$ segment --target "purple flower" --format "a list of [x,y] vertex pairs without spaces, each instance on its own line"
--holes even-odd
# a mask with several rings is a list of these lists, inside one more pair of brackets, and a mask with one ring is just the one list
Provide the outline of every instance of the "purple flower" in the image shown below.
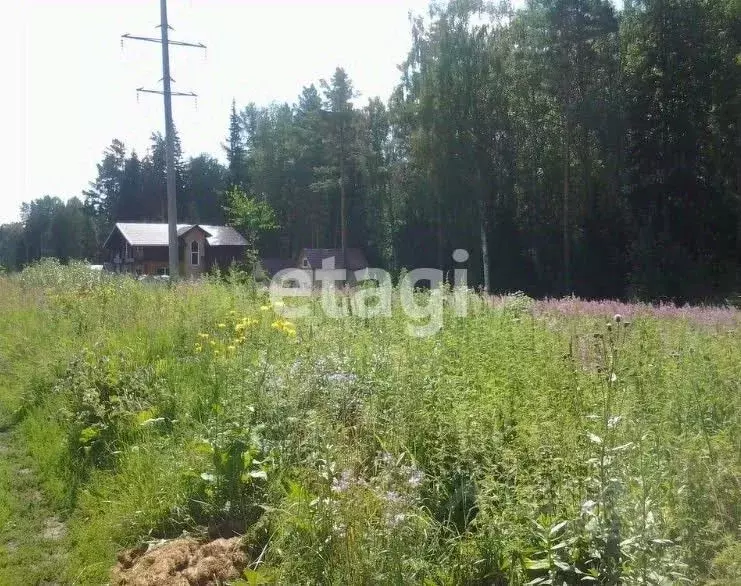
[[395,491],[387,491],[385,494],[385,498],[389,503],[398,504],[396,503],[401,503],[403,500],[402,496],[397,492]]
[[350,488],[352,482],[352,478],[351,474],[349,470],[344,470],[339,478],[334,478],[331,487],[331,491],[335,493],[340,493],[345,491]]
[[625,303],[611,300],[597,301],[587,301],[573,297],[559,299],[546,299],[535,303],[533,310],[534,315],[541,317],[548,315],[557,314],[569,316],[604,317],[612,315],[615,322],[619,323],[627,318],[646,317],[673,319],[683,319],[699,325],[710,326],[725,326],[736,327],[741,324],[741,312],[732,307],[722,306],[680,306],[670,303],[651,304],[645,303]]

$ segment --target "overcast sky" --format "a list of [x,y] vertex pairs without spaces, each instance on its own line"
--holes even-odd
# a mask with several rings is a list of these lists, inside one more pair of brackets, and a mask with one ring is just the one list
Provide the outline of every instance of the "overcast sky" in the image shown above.
[[[163,129],[162,97],[136,93],[136,87],[160,88],[161,60],[159,44],[127,42],[121,47],[120,34],[158,36],[159,6],[158,0],[19,0],[4,4],[0,35],[4,88],[0,95],[0,223],[18,220],[20,203],[49,194],[65,199],[79,194],[96,175],[96,165],[107,145],[116,137],[143,155],[152,131]],[[331,76],[336,66],[345,67],[364,101],[379,94],[385,101],[399,77],[396,65],[404,59],[410,44],[408,13],[425,11],[428,0],[168,0],[172,39],[205,42],[208,51],[174,47],[171,51],[171,74],[176,82],[172,90],[198,92],[199,99],[175,98],[174,115],[186,156],[207,152],[223,159],[221,145],[226,134],[232,97],[242,106],[249,102],[295,101],[303,86]]]

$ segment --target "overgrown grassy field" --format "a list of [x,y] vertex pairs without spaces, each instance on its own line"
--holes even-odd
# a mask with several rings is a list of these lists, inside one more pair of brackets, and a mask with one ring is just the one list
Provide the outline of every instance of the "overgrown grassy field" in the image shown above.
[[741,315],[733,309],[685,309],[563,302],[535,302],[519,295],[485,302],[471,295],[469,316],[461,319],[446,307],[444,328],[436,335],[419,339],[406,334],[408,319],[394,302],[394,317],[385,319],[329,319],[316,306],[312,317],[290,323],[279,317],[265,294],[250,285],[212,281],[168,286],[112,277],[47,262],[0,280],[0,427],[39,480],[44,505],[67,524],[58,555],[36,562],[45,541],[22,516],[7,448],[0,453],[0,584],[26,584],[44,579],[66,584],[105,584],[118,552],[146,541],[189,534],[207,536],[243,534],[249,561],[246,583],[309,584],[614,584],[737,583],[741,572]]

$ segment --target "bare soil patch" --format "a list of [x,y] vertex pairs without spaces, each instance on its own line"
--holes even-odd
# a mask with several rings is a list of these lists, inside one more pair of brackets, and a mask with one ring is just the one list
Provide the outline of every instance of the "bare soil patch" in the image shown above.
[[238,578],[247,563],[247,558],[241,547],[241,538],[219,539],[204,544],[190,537],[166,542],[155,547],[132,549],[119,554],[119,562],[112,572],[112,585],[118,586],[216,586],[226,580]]
[[62,539],[66,535],[67,531],[66,525],[58,520],[56,517],[45,520],[42,534],[43,538],[49,540],[57,540]]

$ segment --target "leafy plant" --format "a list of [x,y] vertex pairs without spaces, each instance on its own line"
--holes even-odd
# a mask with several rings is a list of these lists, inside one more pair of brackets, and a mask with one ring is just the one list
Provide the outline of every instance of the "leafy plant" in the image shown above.
[[257,259],[257,246],[259,239],[268,233],[277,229],[278,225],[274,211],[267,201],[255,196],[248,196],[239,186],[234,186],[225,194],[226,204],[225,209],[230,221],[245,237],[248,243],[247,261],[249,268]]

